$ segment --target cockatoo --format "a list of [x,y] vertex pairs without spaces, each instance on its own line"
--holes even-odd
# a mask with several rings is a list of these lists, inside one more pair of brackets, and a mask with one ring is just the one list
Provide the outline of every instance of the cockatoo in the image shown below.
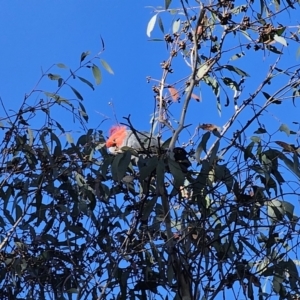
[[160,147],[159,142],[157,138],[149,133],[145,132],[134,132],[131,130],[129,130],[124,126],[117,125],[112,127],[109,132],[109,137],[106,142],[106,146],[111,154],[115,155],[122,152],[122,147],[128,147],[133,149],[139,152],[145,152],[149,151],[150,153],[155,152],[157,153],[157,149]]

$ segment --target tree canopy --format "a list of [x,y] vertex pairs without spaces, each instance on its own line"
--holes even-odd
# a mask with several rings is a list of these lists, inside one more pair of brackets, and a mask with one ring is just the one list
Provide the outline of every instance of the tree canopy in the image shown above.
[[[164,0],[159,7],[151,7],[153,14],[144,27],[150,42],[160,42],[165,59],[156,63],[161,72],[161,78],[148,77],[149,88],[153,90],[152,134],[159,138],[161,145],[156,153],[125,147],[116,155],[108,153],[105,143],[108,135],[99,128],[90,124],[81,89],[84,85],[92,90],[101,83],[102,72],[114,73],[109,63],[101,57],[106,45],[103,39],[101,51],[94,56],[87,50],[79,58],[79,65],[71,68],[61,63],[55,64],[43,73],[35,88],[24,97],[17,112],[11,112],[3,103],[0,119],[1,135],[0,234],[1,240],[0,299],[219,299],[300,299],[299,264],[299,182],[300,178],[299,155],[299,121],[289,118],[289,110],[298,110],[300,90],[299,40],[300,28],[298,22],[299,0],[248,1],[215,0],[209,1],[180,1]],[[76,137],[58,121],[61,114],[70,116],[81,133]],[[122,124],[137,135],[143,129],[123,115]],[[202,119],[210,114],[213,106],[225,122],[220,125],[217,118],[206,124]],[[44,80],[53,81],[53,91],[40,90],[39,85]],[[66,90],[73,93],[71,98],[63,96]]]

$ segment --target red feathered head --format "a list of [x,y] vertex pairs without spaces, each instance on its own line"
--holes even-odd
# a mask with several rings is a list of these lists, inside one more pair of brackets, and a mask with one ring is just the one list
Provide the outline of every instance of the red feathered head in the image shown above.
[[106,146],[107,148],[112,147],[121,147],[127,135],[127,131],[125,126],[122,126],[118,125],[112,127],[109,132],[109,137],[107,141],[106,142]]

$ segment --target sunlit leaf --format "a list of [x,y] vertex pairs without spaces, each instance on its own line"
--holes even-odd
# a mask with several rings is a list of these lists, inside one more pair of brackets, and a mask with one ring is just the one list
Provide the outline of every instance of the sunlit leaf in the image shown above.
[[111,68],[107,62],[105,60],[101,59],[100,60],[100,61],[102,65],[105,69],[105,70],[111,74],[114,74],[113,70]]
[[286,133],[288,137],[290,135],[290,131],[289,127],[285,124],[281,124],[279,128],[280,131],[282,132],[282,131]]
[[28,126],[27,130],[28,134],[28,145],[31,146],[33,145],[33,132]]
[[148,37],[150,37],[155,25],[157,17],[157,14],[156,14],[153,16],[152,17],[148,23],[147,28],[147,29],[146,33]]
[[208,65],[205,63],[203,64],[199,67],[199,68],[197,72],[197,76],[199,80],[202,79],[209,69]]
[[95,79],[96,84],[99,85],[101,82],[101,72],[99,68],[94,64],[93,63],[92,69],[93,75]]
[[60,68],[68,69],[68,67],[62,63],[57,63],[56,66]]
[[275,34],[273,38],[274,38],[274,40],[283,45],[286,47],[287,47],[287,43],[285,39],[283,37],[276,34]]
[[66,137],[69,144],[74,144],[74,140],[71,134],[70,133],[66,133]]
[[235,54],[230,58],[231,61],[236,60],[243,57],[244,55],[245,57],[245,53],[243,52]]
[[172,28],[173,34],[178,32],[180,27],[180,19],[178,19],[174,21],[173,24]]

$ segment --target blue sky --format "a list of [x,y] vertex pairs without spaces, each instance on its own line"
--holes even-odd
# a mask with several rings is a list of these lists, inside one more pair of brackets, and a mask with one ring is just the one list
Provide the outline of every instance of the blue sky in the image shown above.
[[[146,76],[160,79],[162,73],[159,64],[162,60],[169,58],[165,43],[155,42],[150,42],[146,34],[147,23],[153,15],[153,9],[147,6],[156,7],[164,3],[160,0],[125,2],[120,1],[40,1],[34,0],[29,2],[15,1],[3,2],[0,14],[0,24],[1,28],[0,39],[1,50],[0,65],[0,95],[7,108],[18,109],[25,94],[32,90],[41,74],[41,67],[44,71],[54,63],[63,63],[74,69],[78,66],[80,54],[89,49],[94,56],[101,48],[100,35],[104,40],[106,49],[101,57],[106,60],[114,71],[115,75],[110,75],[102,69],[103,80],[100,86],[93,92],[79,82],[72,83],[73,87],[79,90],[85,99],[83,103],[90,117],[89,126],[95,128],[103,119],[102,114],[110,118],[101,128],[107,133],[110,126],[115,123],[112,107],[107,104],[112,100],[119,123],[123,121],[122,117],[131,114],[133,123],[141,130],[149,128],[150,115],[153,111],[153,94],[151,88],[154,83],[146,84]],[[191,108],[188,113],[189,123],[215,123],[219,126],[223,125],[234,110],[232,101],[228,108],[223,107],[222,116],[218,115],[215,99],[207,88],[203,87],[200,94],[203,98],[201,103],[192,101]],[[250,73],[252,77],[246,81],[249,91],[258,84],[260,78],[274,60],[273,55],[266,52],[264,56],[260,52],[257,61],[248,56],[239,60],[235,65]],[[282,116],[282,108],[278,107],[280,115],[280,122],[289,122],[292,118],[297,119],[296,110],[290,105],[288,114]],[[167,14],[161,14],[166,32],[170,32],[172,28],[172,21],[176,18]],[[176,77],[181,78],[187,74],[188,68],[175,62]],[[296,48],[290,48],[286,54],[286,61],[296,60]],[[55,87],[54,83],[46,81],[39,88],[49,91],[53,91]],[[162,38],[162,34],[156,25],[151,37]],[[54,68],[51,72],[63,74],[62,70]],[[86,78],[92,80],[91,72],[86,72]],[[179,107],[174,104],[174,113],[178,112]],[[71,129],[73,125],[66,122],[67,129]],[[221,102],[226,103],[224,97]],[[62,118],[63,125],[66,119]],[[238,48],[235,53],[239,52]]]
[[[45,70],[54,63],[63,63],[74,69],[78,66],[81,53],[88,50],[94,55],[101,49],[100,35],[104,40],[106,49],[102,56],[110,65],[116,75],[110,75],[102,69],[103,81],[95,92],[91,92],[84,85],[77,82],[72,85],[82,93],[85,99],[84,104],[89,113],[91,128],[101,117],[96,111],[113,118],[113,114],[108,102],[113,101],[119,121],[130,113],[136,122],[148,120],[153,108],[151,85],[146,83],[146,76],[160,73],[159,62],[163,55],[158,49],[165,49],[163,44],[147,42],[146,29],[147,23],[151,16],[151,9],[145,9],[146,1],[136,1],[133,5],[125,1],[18,1],[10,1],[1,3],[0,22],[1,29],[0,40],[1,47],[0,70],[0,94],[7,107],[17,109],[23,99],[24,94],[29,92],[35,85],[41,74],[41,67]],[[106,123],[107,128],[116,121],[112,120]],[[93,80],[91,74],[87,73],[87,78]],[[47,88],[55,87],[52,82]],[[158,4],[160,1],[152,1],[152,4]],[[56,69],[58,74],[62,70]]]

